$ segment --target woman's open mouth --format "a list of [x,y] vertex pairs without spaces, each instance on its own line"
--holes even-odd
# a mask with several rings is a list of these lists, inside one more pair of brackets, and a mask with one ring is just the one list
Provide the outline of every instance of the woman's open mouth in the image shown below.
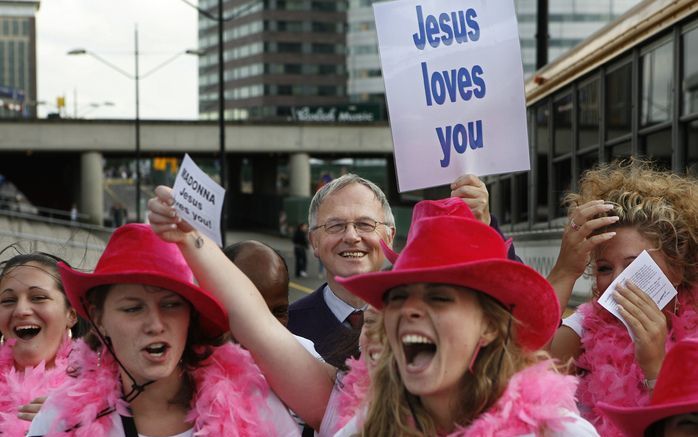
[[425,336],[413,334],[404,334],[401,339],[404,355],[407,366],[407,370],[411,372],[419,372],[425,370],[433,360],[437,350],[437,345],[431,340]]
[[32,325],[24,325],[15,327],[13,331],[16,337],[26,341],[30,340],[39,334],[41,330],[41,326],[30,324]]
[[155,358],[160,358],[166,353],[170,346],[165,343],[154,343],[147,346],[143,349],[147,354]]

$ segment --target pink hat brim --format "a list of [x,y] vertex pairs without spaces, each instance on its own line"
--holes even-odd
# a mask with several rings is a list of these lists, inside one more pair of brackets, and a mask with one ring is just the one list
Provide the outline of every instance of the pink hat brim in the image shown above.
[[379,309],[384,308],[383,297],[385,292],[399,285],[422,283],[439,283],[460,286],[485,293],[504,305],[511,308],[513,316],[522,324],[517,329],[517,338],[520,345],[531,350],[539,349],[549,342],[558,327],[560,316],[560,309],[557,297],[551,285],[541,275],[531,268],[518,262],[504,259],[490,259],[446,266],[397,270],[367,273],[346,278],[336,277],[337,282],[368,303]]
[[218,337],[229,330],[227,314],[217,301],[210,296],[208,292],[193,284],[184,282],[154,273],[147,273],[135,271],[125,271],[117,273],[85,273],[74,270],[63,263],[59,261],[58,270],[68,299],[73,307],[81,317],[88,321],[86,294],[89,290],[100,285],[123,284],[141,284],[165,289],[175,292],[187,300],[199,314],[200,325],[205,337],[212,338]]
[[654,423],[658,421],[672,416],[698,412],[698,400],[661,404],[652,406],[638,407],[626,407],[616,406],[603,402],[599,402],[598,407],[627,437],[643,437],[646,429]]

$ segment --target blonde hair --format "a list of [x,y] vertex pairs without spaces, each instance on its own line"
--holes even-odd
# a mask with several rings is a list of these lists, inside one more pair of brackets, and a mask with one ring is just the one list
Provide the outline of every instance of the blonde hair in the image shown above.
[[[466,372],[461,379],[458,400],[453,407],[452,416],[456,425],[467,426],[494,404],[504,391],[509,381],[514,374],[534,363],[548,357],[545,353],[524,351],[518,345],[515,334],[517,322],[508,310],[488,295],[478,292],[474,292],[485,317],[485,323],[491,323],[497,333],[496,339],[480,350],[471,372]],[[394,353],[389,344],[385,335],[383,335],[383,351],[374,374],[369,395],[369,406],[366,420],[361,435],[373,437],[384,436],[413,436],[436,435],[436,427],[432,418],[420,402],[419,398],[406,390],[399,374]]]
[[694,284],[698,278],[698,180],[688,176],[680,176],[667,171],[658,170],[651,162],[633,158],[629,160],[597,165],[594,169],[586,171],[580,180],[580,188],[578,193],[571,193],[566,196],[565,202],[571,212],[574,208],[592,200],[601,199],[616,206],[604,215],[616,215],[620,217],[619,221],[609,227],[599,230],[598,233],[621,227],[632,227],[656,246],[668,260],[670,265],[683,270],[682,285]]

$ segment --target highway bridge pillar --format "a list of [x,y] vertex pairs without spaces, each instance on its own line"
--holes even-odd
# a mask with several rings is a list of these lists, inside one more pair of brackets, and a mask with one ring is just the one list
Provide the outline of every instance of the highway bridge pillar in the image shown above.
[[295,196],[310,197],[311,179],[309,155],[306,153],[295,153],[290,156],[289,166],[290,180],[290,195]]
[[103,225],[103,182],[102,159],[102,154],[98,152],[86,152],[81,155],[81,180],[80,184],[81,196],[80,211],[89,215],[89,221],[94,224],[99,225]]

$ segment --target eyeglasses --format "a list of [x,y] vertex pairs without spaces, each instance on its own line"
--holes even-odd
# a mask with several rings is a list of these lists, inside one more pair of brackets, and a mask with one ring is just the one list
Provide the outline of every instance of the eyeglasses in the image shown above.
[[359,221],[343,222],[333,222],[315,226],[310,230],[314,231],[320,228],[324,228],[325,232],[329,234],[337,234],[344,233],[350,224],[353,226],[357,233],[365,234],[375,231],[378,225],[383,225],[390,226],[388,223],[367,219]]

